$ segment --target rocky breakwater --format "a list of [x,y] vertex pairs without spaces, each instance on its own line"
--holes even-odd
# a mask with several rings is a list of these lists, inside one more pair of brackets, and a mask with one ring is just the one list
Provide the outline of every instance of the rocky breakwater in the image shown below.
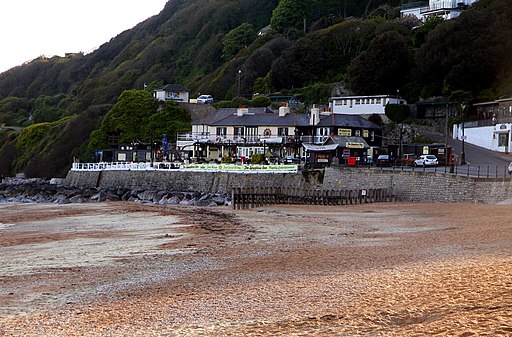
[[216,194],[195,192],[191,191],[183,192],[150,189],[106,188],[72,187],[63,186],[61,180],[57,179],[48,180],[34,179],[12,179],[8,178],[2,180],[0,184],[0,203],[13,203],[17,202],[24,203],[55,203],[59,204],[72,203],[97,202],[112,201],[124,201],[142,203],[177,205],[204,206],[219,206],[231,204],[231,195],[225,194]]

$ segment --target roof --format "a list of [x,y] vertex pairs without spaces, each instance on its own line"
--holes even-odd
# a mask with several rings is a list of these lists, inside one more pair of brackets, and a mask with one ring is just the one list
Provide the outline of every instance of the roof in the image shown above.
[[155,90],[156,91],[160,91],[177,92],[187,92],[191,91],[187,88],[181,85],[177,84],[168,84],[163,87]]
[[[271,111],[266,108],[249,108],[247,113],[238,117],[236,108],[223,108],[209,114],[199,119],[192,122],[193,125],[226,126],[237,126],[254,127],[263,126],[286,127],[294,126],[301,127],[311,127],[309,119],[309,114],[302,114],[290,113],[284,116],[279,116],[279,114]],[[320,122],[314,127],[345,127],[371,129],[380,129],[381,127],[357,115],[331,114],[329,115],[320,115]]]

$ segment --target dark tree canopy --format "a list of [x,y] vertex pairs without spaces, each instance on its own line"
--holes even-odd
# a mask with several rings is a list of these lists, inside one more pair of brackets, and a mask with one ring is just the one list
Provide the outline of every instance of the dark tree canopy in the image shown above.
[[395,31],[389,31],[378,36],[371,42],[369,48],[353,60],[347,71],[348,82],[351,89],[357,94],[365,95],[374,94],[390,94],[395,92],[403,86],[412,66],[412,61],[407,41],[404,37]]

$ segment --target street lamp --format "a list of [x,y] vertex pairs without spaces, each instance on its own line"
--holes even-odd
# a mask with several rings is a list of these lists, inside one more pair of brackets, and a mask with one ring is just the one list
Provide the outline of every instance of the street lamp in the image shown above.
[[461,115],[462,133],[462,140],[461,159],[461,165],[463,165],[466,163],[465,158],[465,134],[464,117],[464,113],[466,106],[466,104],[462,103],[461,106]]
[[241,93],[241,81],[242,71],[240,70],[238,70],[238,92],[237,97],[240,97]]

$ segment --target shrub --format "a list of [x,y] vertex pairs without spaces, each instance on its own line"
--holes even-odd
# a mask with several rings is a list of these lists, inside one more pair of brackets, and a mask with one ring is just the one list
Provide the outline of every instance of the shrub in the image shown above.
[[257,96],[252,99],[250,103],[250,106],[255,107],[267,107],[271,105],[271,101],[268,97],[264,96]]
[[251,163],[254,164],[261,164],[265,159],[265,155],[263,154],[253,154],[251,158]]

